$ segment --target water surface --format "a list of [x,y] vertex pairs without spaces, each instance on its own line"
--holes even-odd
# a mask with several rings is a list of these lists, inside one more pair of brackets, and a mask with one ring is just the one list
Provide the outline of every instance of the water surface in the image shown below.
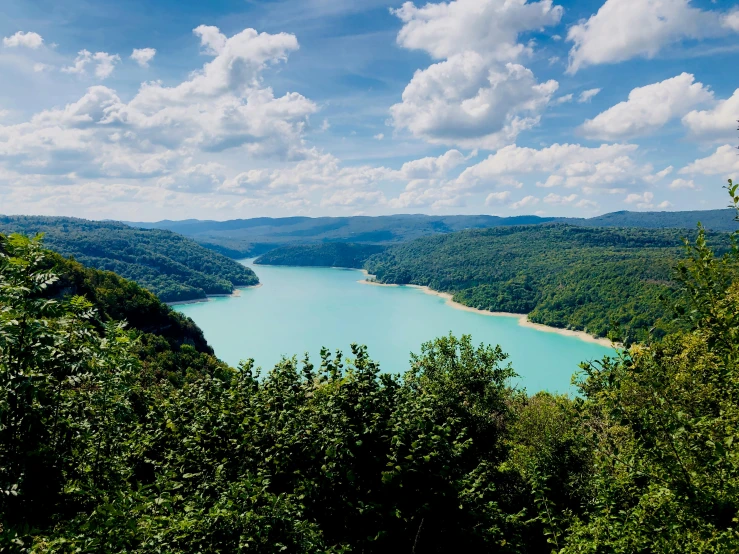
[[253,358],[258,366],[269,369],[284,356],[309,354],[313,362],[318,365],[321,346],[350,353],[351,342],[367,345],[371,357],[379,362],[384,372],[401,373],[407,370],[410,352],[419,352],[421,343],[451,332],[458,336],[469,333],[475,343],[500,344],[520,376],[519,382],[530,392],[545,390],[562,392],[571,391],[570,380],[581,361],[601,358],[615,351],[604,346],[557,334],[519,326],[517,318],[478,314],[453,308],[443,299],[409,287],[384,287],[361,284],[363,274],[356,270],[251,265],[262,283],[261,287],[240,290],[240,296],[213,298],[208,302],[177,305],[175,309],[192,318],[203,330],[206,338],[220,358],[234,366],[242,359]]

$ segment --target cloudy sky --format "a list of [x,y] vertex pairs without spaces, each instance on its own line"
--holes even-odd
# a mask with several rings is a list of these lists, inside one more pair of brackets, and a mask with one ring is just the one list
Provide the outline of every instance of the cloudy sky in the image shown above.
[[739,176],[737,120],[739,116],[739,3],[735,0],[469,0],[423,4],[365,0],[3,0],[0,13],[0,212],[143,220],[196,218],[223,219],[260,216],[416,213],[469,213],[591,216],[615,210],[681,210],[725,207],[725,179]]

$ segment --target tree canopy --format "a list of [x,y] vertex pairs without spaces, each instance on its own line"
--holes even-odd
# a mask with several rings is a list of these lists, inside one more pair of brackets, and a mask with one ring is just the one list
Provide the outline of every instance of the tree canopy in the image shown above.
[[73,218],[29,216],[0,216],[0,233],[22,233],[28,235],[44,233],[47,246],[66,256],[71,256],[85,266],[113,272],[138,283],[168,302],[206,298],[210,294],[230,294],[237,286],[249,286],[258,284],[258,279],[252,270],[187,238],[168,231],[160,230],[136,229],[119,223],[91,221]]
[[[62,286],[72,265],[44,250],[39,240],[15,235],[0,240],[0,549],[23,552],[345,552],[596,553],[734,552],[739,550],[739,248],[735,237],[723,256],[715,256],[701,228],[677,267],[673,303],[682,324],[669,333],[582,367],[577,379],[580,397],[531,394],[509,386],[515,372],[499,347],[472,344],[469,337],[440,337],[423,345],[403,376],[383,375],[363,347],[354,345],[348,358],[323,350],[319,365],[287,358],[265,373],[248,360],[232,369],[187,340],[166,340],[161,327],[149,334],[106,316],[106,283],[115,282],[126,296],[126,282],[87,268],[88,279],[78,290]],[[133,284],[129,290],[156,304],[158,300]],[[730,185],[733,202],[739,207],[738,187]]]

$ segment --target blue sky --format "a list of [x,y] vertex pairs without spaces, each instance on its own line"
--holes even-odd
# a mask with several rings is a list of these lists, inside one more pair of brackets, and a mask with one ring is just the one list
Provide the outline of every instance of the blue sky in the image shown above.
[[734,70],[739,49],[739,3],[725,0],[603,0],[595,1],[459,0],[443,3],[329,0],[114,1],[5,1],[0,11],[0,212],[146,220],[192,218],[225,219],[260,216],[416,213],[468,213],[591,216],[615,210],[677,210],[725,207],[723,183],[739,174],[736,121],[739,117],[739,85]]

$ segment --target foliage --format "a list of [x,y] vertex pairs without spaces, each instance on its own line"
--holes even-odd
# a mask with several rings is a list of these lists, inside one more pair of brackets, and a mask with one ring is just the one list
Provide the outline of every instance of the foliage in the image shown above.
[[[678,272],[682,293],[677,307],[690,327],[649,346],[634,346],[619,359],[585,366],[586,374],[580,385],[586,399],[581,408],[584,433],[593,446],[592,511],[574,519],[563,552],[733,552],[739,549],[739,375],[739,252],[734,241],[732,250],[718,259],[706,244],[705,231],[701,228]],[[738,203],[735,186],[728,182],[734,205]]]
[[[82,281],[94,300],[82,298],[73,287],[59,287],[77,267],[43,250],[38,240],[15,236],[2,239],[0,266],[0,550],[42,552],[348,552],[595,553],[734,552],[739,550],[739,371],[739,248],[734,246],[718,259],[708,246],[701,228],[675,278],[675,310],[684,320],[675,332],[621,352],[616,358],[583,365],[578,399],[541,393],[531,396],[508,385],[514,373],[500,347],[474,346],[468,338],[443,337],[423,345],[404,376],[383,375],[362,346],[353,346],[350,358],[323,350],[318,369],[307,360],[285,359],[264,375],[248,360],[235,370],[186,342],[127,328],[102,314],[109,299],[100,288],[112,279],[108,273]],[[737,188],[729,185],[735,204]]]
[[199,245],[191,240],[167,231],[138,229],[114,222],[100,222],[64,217],[0,216],[0,233],[23,233],[29,235],[44,233],[46,245],[66,256],[71,256],[85,266],[113,272],[138,283],[159,296],[163,301],[177,301],[203,298],[208,294],[230,294],[236,286],[246,286],[258,284],[258,279],[251,269]]
[[709,229],[716,231],[731,231],[737,228],[731,210],[705,210],[676,212],[636,212],[620,211],[588,219],[541,217],[530,215],[503,217],[484,215],[465,215],[437,216],[417,214],[405,214],[375,217],[363,216],[341,217],[300,217],[239,219],[226,221],[202,221],[198,220],[170,221],[166,220],[154,223],[131,223],[135,226],[170,230],[191,238],[211,249],[237,259],[261,255],[271,249],[283,246],[302,244],[318,244],[326,242],[345,242],[369,244],[393,244],[412,240],[421,237],[472,229],[557,222],[589,227],[622,227],[694,229],[699,220]]
[[357,268],[361,268],[369,256],[382,252],[385,248],[379,245],[347,243],[322,243],[310,245],[312,244],[279,247],[264,254],[255,260],[255,264],[274,265],[311,266]]
[[[557,327],[584,330],[598,336],[611,335],[628,343],[648,339],[650,328],[653,336],[661,336],[667,330],[671,315],[661,298],[671,296],[675,286],[672,276],[675,263],[679,260],[682,231],[629,229],[595,229],[554,224],[542,226],[513,227],[466,231],[443,236],[426,238],[393,247],[369,259],[365,266],[380,282],[425,285],[437,290],[454,293],[454,300],[474,308],[528,314],[531,321]],[[725,248],[728,243],[724,235],[711,235],[712,239]]]

